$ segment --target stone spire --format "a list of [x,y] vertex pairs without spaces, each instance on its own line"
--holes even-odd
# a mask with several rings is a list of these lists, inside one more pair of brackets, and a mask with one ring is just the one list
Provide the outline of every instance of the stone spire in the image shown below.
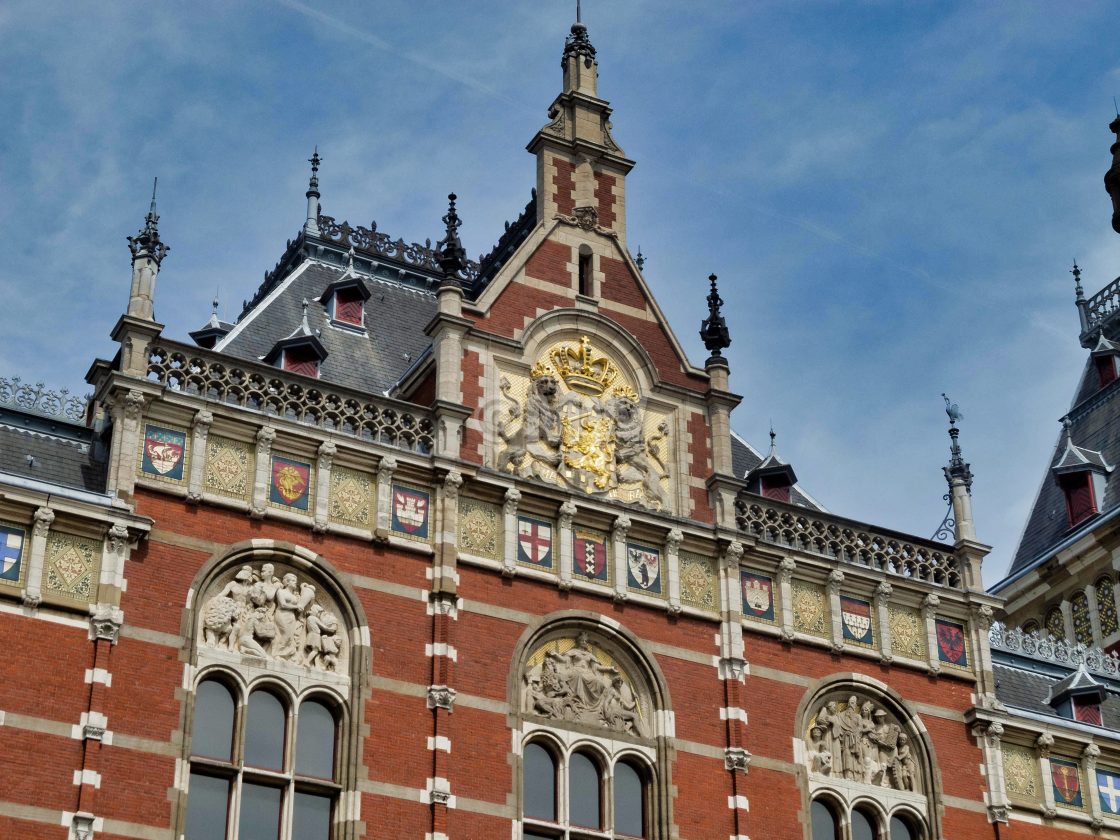
[[154,319],[153,303],[156,280],[161,263],[170,248],[161,241],[158,229],[159,216],[156,207],[156,189],[159,179],[155,179],[150,207],[143,226],[136,236],[127,237],[132,257],[132,282],[127,315],[150,321]]
[[449,207],[448,212],[441,218],[445,225],[445,237],[438,242],[436,247],[437,259],[444,274],[443,283],[458,283],[460,274],[467,266],[467,255],[459,237],[458,231],[462,224],[457,214],[456,205],[457,195],[452,193],[448,195]]
[[1078,310],[1079,316],[1082,339],[1084,340],[1089,330],[1089,325],[1088,302],[1085,297],[1083,288],[1081,282],[1081,270],[1075,260],[1071,273],[1075,280],[1075,304]]
[[1113,120],[1108,127],[1116,136],[1116,141],[1112,143],[1110,150],[1113,156],[1111,166],[1104,176],[1104,186],[1111,198],[1113,205],[1112,226],[1115,231],[1120,233],[1120,114]]
[[943,469],[948,485],[955,523],[954,537],[958,540],[976,540],[971,503],[971,489],[973,478],[969,464],[964,461],[958,438],[960,433],[956,424],[963,417],[957,404],[951,402],[946,395],[942,394],[945,404],[945,409],[950,421],[949,432],[950,442],[950,463]]
[[625,241],[625,177],[634,166],[611,136],[610,104],[597,96],[598,68],[596,51],[589,38],[587,26],[578,18],[566,39],[562,55],[562,91],[549,108],[550,123],[540,130],[527,147],[537,157],[538,222],[549,222],[558,217],[589,231],[608,232]]
[[322,159],[318,154],[316,146],[312,158],[308,159],[311,164],[311,173],[308,189],[306,193],[307,203],[307,212],[305,224],[303,230],[306,235],[320,236],[317,220],[319,213],[319,203],[320,195],[319,191],[318,172]]
[[708,278],[712,287],[707,297],[709,315],[702,323],[700,334],[706,348],[711,353],[708,364],[717,359],[722,359],[722,351],[730,345],[731,341],[728,328],[721,309],[724,302],[718,292],[717,285],[717,275],[711,274]]

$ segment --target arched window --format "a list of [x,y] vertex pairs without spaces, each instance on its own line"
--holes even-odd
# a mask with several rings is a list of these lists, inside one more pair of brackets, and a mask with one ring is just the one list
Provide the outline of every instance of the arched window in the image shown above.
[[822,688],[809,699],[802,714],[802,742],[810,807],[811,840],[923,840],[934,835],[938,818],[935,784],[937,775],[927,734],[919,719],[883,686],[879,691],[865,684],[855,685],[838,680]]
[[1022,624],[1021,630],[1026,634],[1034,634],[1040,632],[1040,625],[1038,621],[1034,619],[1032,619]]
[[1096,589],[1097,605],[1102,637],[1102,641],[1120,631],[1120,622],[1118,618],[1114,593],[1114,583],[1111,577],[1106,576],[1099,578],[1095,585]]
[[1057,639],[1064,640],[1066,636],[1064,619],[1061,610],[1057,607],[1053,607],[1046,613],[1046,629],[1049,634]]
[[[666,825],[667,806],[658,783],[666,777],[658,768],[668,758],[669,738],[657,728],[665,716],[656,715],[664,695],[650,665],[639,649],[624,636],[595,627],[593,633],[573,623],[548,626],[526,640],[519,658],[516,703],[521,715],[520,812],[522,836],[528,840],[586,840],[667,840],[659,826]],[[583,702],[571,703],[573,695]]]
[[194,644],[198,680],[194,687],[184,754],[190,766],[176,835],[191,840],[333,840],[347,817],[339,805],[344,790],[357,786],[352,770],[338,760],[346,745],[361,736],[351,709],[357,669],[348,628],[364,624],[332,582],[294,557],[278,557],[276,562],[233,566],[214,572],[199,586]]
[[1094,642],[1091,623],[1088,598],[1084,591],[1079,591],[1071,598],[1071,614],[1073,622],[1075,638],[1077,642],[1090,647]]
[[[339,793],[334,762],[337,725],[334,713],[319,699],[307,699],[295,707],[291,699],[269,689],[252,690],[246,704],[236,704],[227,683],[208,675],[197,687],[192,729],[191,766],[185,834],[186,840],[277,838],[283,825],[287,836],[308,840],[330,840],[335,807]],[[294,736],[294,750],[285,749]]]

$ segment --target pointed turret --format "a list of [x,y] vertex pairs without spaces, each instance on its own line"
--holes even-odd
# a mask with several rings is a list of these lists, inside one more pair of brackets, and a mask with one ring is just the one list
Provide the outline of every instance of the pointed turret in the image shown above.
[[219,301],[217,294],[212,301],[212,311],[209,319],[205,325],[199,329],[189,333],[190,337],[201,347],[210,349],[233,328],[232,324],[221,321],[218,314],[219,306]]
[[722,314],[722,306],[724,302],[718,292],[717,283],[717,275],[713,274],[708,277],[711,287],[707,299],[709,315],[702,323],[700,335],[704,344],[710,355],[708,362],[709,366],[716,360],[722,361],[722,351],[730,346],[731,341],[726,321]]
[[562,56],[563,90],[549,108],[550,123],[538,132],[527,148],[538,157],[538,223],[559,217],[590,231],[608,232],[625,240],[625,177],[635,164],[624,155],[611,134],[610,105],[597,94],[597,57],[585,24],[577,18],[566,40]]
[[748,492],[787,502],[791,501],[791,491],[797,481],[796,474],[792,467],[784,462],[777,452],[775,431],[771,426],[770,433],[770,449],[766,458],[747,474],[746,479]]
[[1108,127],[1116,136],[1116,141],[1112,143],[1110,150],[1113,156],[1111,166],[1104,176],[1104,184],[1106,191],[1111,197],[1113,205],[1112,225],[1114,230],[1120,234],[1120,114],[1113,120]]
[[1084,291],[1081,281],[1081,271],[1075,259],[1071,273],[1075,280],[1075,304],[1078,310],[1081,331],[1081,335],[1083,342],[1089,331],[1089,321],[1088,302],[1084,295]]
[[467,263],[467,255],[459,237],[458,231],[462,224],[456,209],[457,194],[452,193],[448,195],[449,207],[447,214],[442,217],[445,227],[445,236],[436,244],[437,259],[444,274],[443,283],[450,283],[459,284],[459,274],[465,270]]
[[311,165],[311,173],[308,189],[306,193],[307,203],[306,221],[303,230],[306,235],[319,236],[320,232],[318,225],[319,205],[320,198],[318,177],[317,173],[322,160],[318,153],[316,145],[312,158],[308,161]]
[[158,229],[159,216],[156,207],[156,189],[159,180],[155,178],[150,206],[144,225],[136,235],[127,237],[132,257],[132,281],[127,315],[149,321],[154,320],[154,295],[156,280],[162,261],[167,254],[170,248],[161,241]]

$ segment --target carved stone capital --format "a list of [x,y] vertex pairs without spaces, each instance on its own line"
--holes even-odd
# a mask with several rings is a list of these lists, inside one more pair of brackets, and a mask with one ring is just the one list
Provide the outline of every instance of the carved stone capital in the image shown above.
[[201,503],[202,499],[202,493],[197,491],[189,491],[186,497],[186,503],[196,505]]
[[1043,809],[1042,813],[1045,818],[1051,820],[1056,819],[1057,815],[1056,809],[1047,807]]
[[938,677],[941,673],[941,667],[940,662],[935,660],[928,663],[927,667],[927,671],[931,676]]
[[263,506],[251,506],[249,510],[250,517],[257,520],[264,519],[267,512],[267,507]]
[[881,581],[876,588],[874,595],[876,601],[881,603],[889,600],[893,593],[893,587],[888,581]]
[[624,514],[616,518],[612,526],[612,537],[616,540],[625,540],[628,533],[632,525],[632,520]]
[[737,540],[732,540],[727,546],[725,550],[728,557],[736,564],[740,561],[744,553],[744,548],[741,542]]
[[106,731],[104,727],[101,727],[90,724],[86,724],[83,728],[83,739],[88,740],[94,740],[101,741],[103,738]]
[[1093,830],[1097,832],[1101,831],[1105,824],[1103,818],[1100,816],[1093,816],[1090,821],[1090,825]]
[[789,583],[792,579],[794,573],[796,569],[796,561],[791,557],[784,557],[780,562],[778,569],[779,583]]
[[1054,744],[1054,738],[1049,732],[1043,732],[1036,739],[1035,745],[1038,750],[1041,757],[1049,758],[1051,750]]
[[522,496],[521,492],[516,488],[511,487],[504,493],[504,513],[509,516],[515,515]]
[[399,466],[397,459],[391,456],[386,456],[381,459],[378,468],[378,479],[387,482],[391,480],[393,475]]
[[444,478],[443,484],[446,497],[453,500],[458,498],[460,489],[464,482],[462,474],[457,470],[451,470]]
[[972,617],[982,630],[986,631],[989,630],[994,620],[994,612],[990,605],[982,604],[980,605],[974,605],[971,610]]
[[827,588],[829,595],[839,594],[840,588],[844,581],[845,577],[843,572],[837,569],[835,569],[830,572],[828,577]]
[[138,421],[142,414],[145,402],[144,395],[138,390],[134,389],[130,389],[124,397],[123,402],[123,409],[125,418],[132,421]]
[[927,619],[932,618],[941,602],[940,597],[934,593],[930,593],[923,599],[922,606],[923,616]]
[[683,532],[678,528],[672,528],[665,537],[666,543],[666,548],[669,553],[677,553],[683,540]]
[[122,552],[129,542],[129,533],[127,527],[120,523],[114,523],[107,533],[107,541],[109,549],[113,553],[118,554]]
[[737,747],[727,747],[725,750],[725,769],[732,772],[740,772],[745,774],[748,772],[750,763],[753,756],[750,752],[745,749]]
[[570,499],[559,506],[559,520],[561,528],[571,528],[575,517],[578,511],[577,507]]
[[73,834],[73,840],[92,840],[94,833],[94,828],[95,818],[93,814],[85,812],[80,812],[73,815],[71,823],[71,827]]
[[620,591],[616,590],[613,594],[613,601],[617,603],[625,603],[629,600],[629,596],[628,592],[624,591]]
[[1083,749],[1082,754],[1090,770],[1092,770],[1096,763],[1101,753],[1099,746],[1094,743],[1089,743]]
[[681,615],[682,611],[682,607],[680,604],[668,603],[667,602],[666,607],[668,615],[673,616],[677,616]]
[[1010,812],[1012,809],[1010,805],[991,805],[987,808],[989,821],[993,823],[1009,823]]
[[792,644],[796,638],[796,632],[791,628],[787,627],[783,627],[781,631],[781,637],[783,642],[790,643]]
[[880,662],[884,665],[890,666],[889,665],[893,664],[894,659],[893,655],[881,652],[880,655]]
[[318,447],[318,469],[323,470],[330,469],[333,464],[333,459],[337,452],[337,446],[332,440],[326,440]]
[[39,507],[34,514],[34,521],[33,532],[35,536],[43,537],[47,536],[51,525],[55,519],[55,513],[49,507]]
[[427,705],[429,709],[440,708],[452,713],[457,693],[455,690],[445,685],[430,685],[427,690]]
[[737,657],[721,657],[719,661],[719,671],[722,679],[729,679],[738,680],[742,679],[746,671],[747,663],[743,658]]
[[276,430],[272,427],[266,426],[259,429],[256,435],[256,451],[258,456],[262,457],[269,452],[276,437]]
[[845,650],[845,646],[843,642],[838,640],[833,640],[831,644],[831,652],[835,655],[839,655],[843,654]]
[[192,431],[198,434],[204,441],[207,436],[214,419],[212,412],[203,408],[195,414],[191,424]]
[[330,529],[330,524],[328,518],[321,518],[317,517],[312,524],[312,532],[318,534],[326,534]]
[[438,613],[456,618],[458,609],[458,597],[455,592],[443,591],[429,593],[429,600],[433,607]]
[[34,609],[39,607],[42,602],[42,597],[40,593],[23,590],[21,594],[23,604],[28,607]]
[[450,791],[437,789],[433,789],[430,794],[432,803],[446,806],[450,802],[452,795]]
[[117,607],[106,604],[99,604],[92,608],[90,619],[91,634],[93,639],[110,641],[114,645],[118,642],[120,630],[124,619],[123,612]]
[[988,744],[993,747],[998,745],[1004,733],[1005,729],[1003,725],[997,721],[992,721],[984,725],[982,724],[977,726],[978,733],[974,729],[974,733],[985,739]]

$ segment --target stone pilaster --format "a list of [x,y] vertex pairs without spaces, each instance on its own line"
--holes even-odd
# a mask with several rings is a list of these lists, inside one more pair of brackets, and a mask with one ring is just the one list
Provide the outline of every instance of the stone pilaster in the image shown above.
[[559,584],[560,588],[566,590],[572,587],[574,563],[574,539],[573,528],[574,518],[577,513],[577,507],[571,500],[567,500],[559,507]]
[[397,460],[391,456],[381,458],[377,472],[377,511],[376,518],[375,539],[382,540],[388,540],[390,530],[392,510],[392,486],[393,476],[398,466]]
[[516,574],[517,568],[518,537],[517,520],[517,510],[522,494],[515,488],[508,488],[504,496],[503,512],[504,546],[502,572],[504,576],[512,577]]
[[928,659],[928,668],[931,674],[938,675],[941,670],[936,633],[936,620],[937,610],[940,605],[940,596],[930,592],[924,599],[922,603],[922,613],[926,628]]
[[893,660],[893,653],[889,617],[889,601],[893,593],[893,587],[889,582],[881,581],[876,588],[873,598],[873,608],[876,618],[881,661],[889,665]]
[[213,422],[213,415],[209,410],[203,409],[195,414],[191,424],[191,459],[188,480],[187,502],[196,504],[202,501],[203,487],[207,454],[207,442],[210,428]]
[[985,795],[990,822],[1007,823],[1009,819],[1010,805],[1007,799],[1002,756],[1001,739],[1004,732],[1004,726],[997,721],[987,721],[974,725],[972,735],[976,737],[984,758],[984,772],[988,789]]
[[25,588],[22,593],[22,598],[25,605],[33,608],[38,607],[42,600],[42,579],[48,534],[55,517],[53,510],[48,507],[40,507],[35,512],[31,539],[28,554],[28,568]]
[[665,546],[665,562],[668,584],[668,595],[667,610],[672,615],[681,614],[680,573],[679,549],[684,536],[680,529],[675,528],[670,530],[666,537]]
[[780,613],[781,635],[784,641],[792,642],[795,637],[792,591],[792,581],[796,566],[796,561],[791,557],[786,556],[781,560],[778,569],[778,580],[780,604]]
[[840,653],[844,650],[843,623],[840,597],[841,593],[841,588],[845,578],[843,572],[838,569],[834,569],[829,574],[826,588],[829,601],[831,624],[831,638],[832,648],[835,653]]
[[257,520],[265,517],[267,510],[267,504],[270,481],[272,445],[276,437],[276,430],[268,425],[258,430],[256,437],[255,473],[250,508],[250,515]]
[[316,491],[313,528],[314,533],[326,533],[329,529],[329,499],[333,459],[337,452],[337,446],[332,440],[328,440],[319,445],[318,452],[316,482]]
[[1035,745],[1038,751],[1040,776],[1041,782],[1043,811],[1045,816],[1050,819],[1054,819],[1057,815],[1056,805],[1053,793],[1052,774],[1050,762],[1051,750],[1055,742],[1054,738],[1050,733],[1044,732],[1037,737]]
[[627,536],[632,523],[629,517],[624,514],[617,517],[614,522],[611,531],[612,548],[614,565],[614,601],[625,602],[629,596],[627,589],[628,572],[627,551]]
[[131,388],[123,393],[119,391],[113,395],[111,410],[114,423],[107,489],[126,501],[131,500],[136,478],[136,461],[139,450],[141,424],[145,403],[144,393],[140,389]]
[[1086,804],[1089,809],[1093,829],[1099,830],[1104,825],[1096,774],[1097,764],[1101,751],[1095,743],[1088,743],[1083,749],[1082,756],[1086,779]]

